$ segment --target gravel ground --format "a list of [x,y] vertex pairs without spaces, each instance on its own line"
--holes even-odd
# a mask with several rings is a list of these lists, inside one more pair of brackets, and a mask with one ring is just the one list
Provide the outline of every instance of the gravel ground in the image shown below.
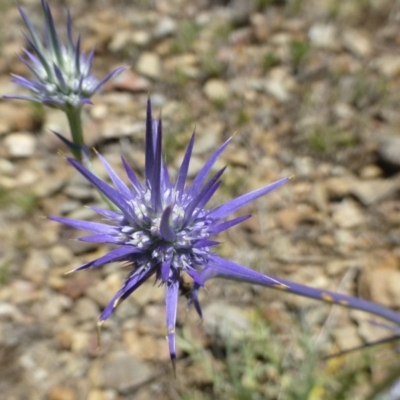
[[[220,254],[255,269],[306,284],[357,295],[400,311],[400,152],[399,119],[400,87],[400,2],[387,0],[342,2],[338,0],[317,0],[135,1],[86,1],[49,1],[62,32],[66,6],[71,9],[75,30],[81,32],[85,51],[96,45],[95,71],[98,76],[120,65],[132,66],[93,98],[94,105],[85,108],[84,121],[88,144],[99,150],[118,171],[123,171],[119,156],[123,154],[139,174],[143,169],[145,103],[150,92],[155,109],[163,112],[166,156],[176,172],[194,125],[198,134],[190,174],[196,174],[206,157],[229,136],[236,134],[220,164],[229,164],[217,202],[254,189],[285,176],[294,175],[289,184],[244,210],[255,215],[223,237]],[[165,338],[163,289],[146,283],[125,302],[103,328],[101,349],[97,349],[96,326],[98,315],[118,288],[126,272],[119,265],[63,276],[67,271],[108,251],[105,247],[75,241],[79,233],[42,218],[48,214],[93,219],[96,215],[82,205],[100,203],[95,191],[65,163],[62,146],[49,130],[68,135],[68,124],[62,112],[16,101],[0,101],[0,352],[0,398],[6,400],[39,399],[59,400],[176,399],[300,399],[280,390],[292,374],[275,372],[257,380],[249,398],[221,387],[217,392],[215,374],[226,372],[227,342],[235,349],[252,340],[255,320],[271,326],[270,336],[283,350],[287,345],[300,366],[307,357],[302,346],[291,341],[296,334],[307,332],[314,348],[327,355],[385,336],[384,330],[370,325],[363,313],[328,307],[313,301],[248,285],[216,280],[210,282],[202,296],[205,320],[201,326],[193,310],[186,312],[183,297],[178,317],[178,349],[177,376],[174,380]],[[3,20],[11,23],[0,26],[0,95],[23,92],[10,82],[10,73],[28,74],[15,54],[23,55],[22,19],[12,1],[0,3]],[[380,383],[399,363],[398,356],[386,346],[373,354],[368,368],[361,368],[353,398],[365,399],[372,385]],[[40,0],[20,1],[34,22],[41,24]],[[328,375],[350,361],[342,358],[334,366],[324,362],[319,367]],[[327,399],[326,391],[303,399]],[[105,176],[98,163],[94,163],[99,176]],[[241,386],[253,388],[244,378]],[[203,366],[207,362],[214,373]]]

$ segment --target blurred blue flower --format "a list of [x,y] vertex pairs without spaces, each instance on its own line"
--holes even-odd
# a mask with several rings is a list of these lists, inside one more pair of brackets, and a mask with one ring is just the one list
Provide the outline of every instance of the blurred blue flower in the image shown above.
[[162,159],[162,127],[161,120],[152,120],[150,100],[147,108],[146,141],[145,182],[141,183],[123,158],[122,162],[130,182],[130,188],[119,178],[104,158],[100,154],[99,157],[116,189],[114,189],[76,161],[72,159],[67,160],[106,197],[118,208],[118,212],[102,209],[95,207],[94,210],[109,220],[110,224],[74,220],[60,217],[49,217],[53,220],[94,233],[94,235],[84,237],[79,240],[102,243],[109,243],[119,246],[102,257],[80,266],[76,270],[99,267],[107,263],[118,261],[128,263],[132,269],[124,284],[101,314],[99,323],[107,319],[119,304],[153,274],[166,288],[166,312],[167,334],[171,359],[175,359],[175,329],[178,297],[182,273],[187,273],[200,288],[204,283],[201,273],[207,265],[221,273],[237,279],[248,278],[261,284],[280,285],[279,281],[219,257],[210,250],[219,243],[210,239],[221,232],[247,219],[249,215],[234,218],[228,221],[223,220],[244,206],[284,184],[288,179],[283,179],[230,201],[218,207],[207,209],[207,204],[220,185],[220,178],[225,169],[224,167],[207,179],[215,162],[229,143],[229,138],[208,160],[190,185],[186,184],[188,169],[194,143],[194,133],[191,139],[175,182],[171,182],[168,170]]
[[75,44],[72,37],[72,23],[70,14],[68,12],[67,21],[68,44],[64,45],[60,42],[49,5],[46,1],[41,0],[45,19],[43,40],[36,31],[22,7],[17,6],[31,36],[24,35],[32,51],[24,50],[26,57],[20,60],[27,66],[33,75],[34,79],[28,79],[22,76],[13,74],[13,82],[27,88],[31,91],[31,96],[19,95],[4,96],[5,98],[24,99],[42,103],[52,107],[64,110],[79,107],[86,103],[91,103],[90,98],[97,91],[109,80],[124,70],[124,67],[115,69],[99,81],[91,73],[92,62],[94,55],[94,49],[86,56],[80,49],[80,36]]

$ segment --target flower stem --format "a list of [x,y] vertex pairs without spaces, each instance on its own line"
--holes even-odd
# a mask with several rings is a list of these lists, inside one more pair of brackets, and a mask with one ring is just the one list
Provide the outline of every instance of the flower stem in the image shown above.
[[82,125],[81,114],[81,107],[69,107],[66,112],[71,133],[72,140],[76,147],[77,148],[71,148],[71,152],[73,153],[74,157],[77,161],[82,162],[83,158],[82,153],[82,148],[84,144]]
[[[83,163],[87,165],[87,167],[93,174],[97,176],[95,172],[92,164],[89,157],[84,157],[84,151],[85,147],[84,143],[82,126],[81,115],[81,107],[69,107],[66,111],[71,133],[72,141],[75,146],[69,146],[70,149],[74,157],[79,163]],[[118,209],[104,194],[99,191],[100,196],[102,199],[111,210],[117,211]]]

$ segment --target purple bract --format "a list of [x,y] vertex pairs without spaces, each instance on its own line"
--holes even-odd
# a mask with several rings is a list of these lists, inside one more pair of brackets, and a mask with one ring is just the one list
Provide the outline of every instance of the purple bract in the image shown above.
[[211,239],[216,235],[246,220],[250,215],[241,216],[226,220],[231,215],[253,201],[283,185],[289,178],[284,178],[264,187],[229,201],[215,208],[207,208],[207,204],[219,187],[225,167],[208,177],[215,163],[230,141],[228,140],[214,152],[190,184],[186,183],[194,142],[194,133],[190,141],[175,181],[171,181],[170,175],[162,157],[162,120],[153,120],[150,101],[147,107],[145,164],[145,182],[141,183],[126,161],[122,160],[129,182],[129,186],[122,181],[103,157],[98,155],[114,186],[108,185],[75,160],[67,160],[112,203],[118,211],[92,207],[95,211],[108,220],[109,224],[76,220],[59,217],[50,217],[50,219],[94,234],[79,239],[83,241],[113,244],[117,247],[100,258],[86,263],[73,271],[98,267],[111,262],[125,262],[132,268],[124,283],[100,316],[99,325],[111,315],[118,305],[152,275],[165,287],[167,336],[171,360],[176,359],[175,332],[178,296],[183,284],[181,277],[184,272],[192,278],[193,284],[189,295],[189,303],[194,305],[198,313],[202,317],[197,293],[207,280],[217,277],[252,283],[297,294],[325,302],[363,310],[384,317],[400,326],[400,315],[390,309],[365,300],[329,291],[310,287],[283,279],[275,279],[222,258],[211,250],[219,243]]
[[[80,266],[76,270],[98,267],[107,263],[118,261],[129,263],[132,269],[124,284],[100,316],[100,323],[108,318],[117,306],[153,274],[166,288],[166,307],[167,335],[171,357],[175,358],[175,331],[177,304],[182,272],[188,274],[198,286],[203,286],[204,282],[200,274],[206,267],[239,279],[247,277],[257,281],[261,284],[280,285],[279,281],[221,258],[210,250],[219,243],[211,240],[213,236],[247,219],[249,215],[234,218],[228,221],[224,221],[227,217],[249,203],[283,185],[288,179],[282,179],[265,187],[230,201],[216,208],[206,209],[207,204],[220,185],[220,178],[225,168],[220,170],[207,179],[214,164],[231,140],[226,141],[208,160],[190,185],[186,185],[188,170],[194,143],[194,134],[191,139],[175,182],[171,182],[167,167],[162,160],[162,129],[161,120],[157,121],[152,119],[150,100],[147,107],[145,182],[141,183],[126,162],[122,159],[130,184],[130,188],[118,177],[104,158],[98,155],[114,184],[115,189],[97,177],[75,160],[69,159],[71,164],[120,210],[117,212],[103,209],[93,208],[101,215],[109,220],[110,224],[74,220],[58,217],[49,217],[51,219],[95,234],[79,239],[85,241],[113,244],[119,246],[104,256]],[[195,307],[201,312],[197,302]]]

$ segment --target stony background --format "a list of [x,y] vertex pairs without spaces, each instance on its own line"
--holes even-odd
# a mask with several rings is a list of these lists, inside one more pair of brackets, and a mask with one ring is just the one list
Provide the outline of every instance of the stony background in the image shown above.
[[[149,92],[156,110],[162,110],[165,132],[165,150],[171,165],[176,170],[195,124],[198,132],[191,172],[193,176],[216,146],[234,133],[234,141],[220,161],[229,165],[218,201],[249,191],[284,176],[295,176],[286,186],[248,208],[255,216],[222,238],[221,254],[256,269],[310,285],[360,296],[400,310],[400,122],[399,111],[400,93],[400,2],[391,0],[340,1],[336,0],[261,0],[189,1],[185,0],[121,1],[89,0],[49,1],[62,32],[66,6],[70,7],[76,31],[82,32],[85,51],[96,45],[95,71],[100,76],[119,64],[133,66],[93,99],[94,105],[85,109],[84,120],[88,143],[101,151],[119,172],[122,153],[139,173],[143,170],[144,110]],[[365,314],[325,306],[309,300],[248,285],[212,280],[202,295],[205,319],[201,327],[193,310],[186,312],[183,298],[178,318],[179,356],[176,381],[171,370],[165,337],[163,289],[147,283],[127,300],[104,326],[101,350],[97,350],[95,326],[99,313],[117,290],[126,272],[117,265],[65,276],[65,272],[106,252],[106,248],[75,241],[79,233],[46,220],[42,216],[63,214],[73,218],[96,218],[84,205],[100,202],[92,188],[69,167],[60,152],[65,151],[50,130],[69,135],[64,114],[20,102],[0,101],[0,398],[5,400],[40,399],[59,400],[174,399],[299,399],[281,389],[291,383],[292,372],[283,365],[289,353],[298,369],[309,356],[293,338],[306,332],[315,352],[327,355],[381,337],[385,332],[366,323]],[[217,384],[215,374],[227,375],[226,342],[240,348],[244,340],[255,340],[252,333],[259,322],[272,326],[268,341],[276,342],[284,358],[277,361],[283,372],[263,358],[269,372],[251,383],[241,378],[241,386],[251,388],[250,397],[240,397],[239,392]],[[12,1],[2,0],[0,36],[0,95],[21,92],[10,80],[10,73],[27,73],[15,54],[23,55],[22,21]],[[399,363],[398,356],[389,349],[377,351],[367,368],[362,367],[353,397],[361,399]],[[39,0],[20,1],[37,25],[42,19]],[[351,362],[346,357],[333,364],[318,362],[318,367],[329,375]],[[333,398],[325,392],[315,392],[305,399]]]

